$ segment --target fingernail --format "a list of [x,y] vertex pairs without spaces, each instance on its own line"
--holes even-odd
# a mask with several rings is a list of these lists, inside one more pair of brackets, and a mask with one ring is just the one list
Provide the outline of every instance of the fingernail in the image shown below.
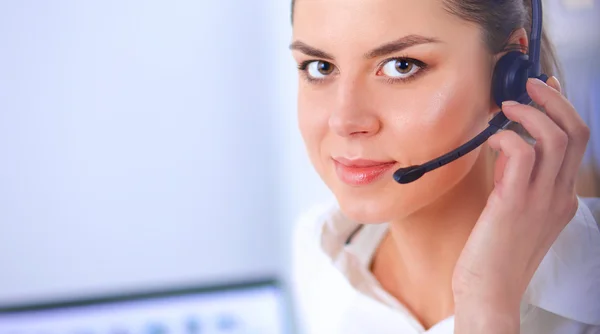
[[534,85],[540,87],[546,86],[548,85],[544,82],[536,78],[530,78],[529,81]]
[[552,76],[549,81],[552,80],[553,80],[554,83],[555,84],[551,85],[555,87],[557,91],[562,92],[562,88],[559,79],[554,76]]
[[509,106],[518,105],[519,103],[515,101],[509,100],[502,102],[502,106]]

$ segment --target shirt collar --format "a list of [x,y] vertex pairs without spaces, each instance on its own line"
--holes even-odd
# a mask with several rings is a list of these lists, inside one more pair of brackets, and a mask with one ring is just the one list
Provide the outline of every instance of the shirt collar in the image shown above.
[[[578,209],[574,217],[563,230],[542,261],[532,279],[524,295],[524,301],[531,305],[572,320],[591,325],[600,325],[600,230],[590,210],[582,200],[578,197]],[[347,249],[346,242],[361,225],[345,217],[337,205],[334,205],[324,218],[321,231],[320,244],[323,251],[337,267],[349,280],[353,280],[349,273],[357,269],[348,266],[361,265],[365,256],[370,258],[371,254],[357,254],[357,261],[348,262],[344,253]]]

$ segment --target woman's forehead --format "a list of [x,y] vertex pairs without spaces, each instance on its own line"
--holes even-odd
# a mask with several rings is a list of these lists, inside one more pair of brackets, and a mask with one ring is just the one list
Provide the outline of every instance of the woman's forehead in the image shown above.
[[443,0],[296,0],[294,8],[294,23],[302,23],[300,21],[309,21],[313,22],[318,21],[324,23],[347,23],[370,22],[370,23],[379,22],[388,24],[419,23],[425,25],[429,22],[433,22],[443,19],[450,19],[449,13],[444,8]]
[[450,43],[454,40],[458,43],[466,43],[470,40],[479,40],[479,29],[474,25],[457,17],[446,10],[444,6],[443,0],[296,0],[294,11],[294,21],[293,38],[321,48],[331,49],[337,46],[351,46],[365,49],[409,35],[415,35],[433,38]]

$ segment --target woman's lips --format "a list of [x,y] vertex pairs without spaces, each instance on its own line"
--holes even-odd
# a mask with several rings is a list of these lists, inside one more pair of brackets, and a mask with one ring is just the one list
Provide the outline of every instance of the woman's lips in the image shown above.
[[336,172],[341,181],[352,186],[360,186],[369,184],[374,182],[383,176],[388,171],[393,168],[396,163],[395,161],[390,161],[384,162],[360,159],[356,160],[352,160],[341,158],[333,158]]

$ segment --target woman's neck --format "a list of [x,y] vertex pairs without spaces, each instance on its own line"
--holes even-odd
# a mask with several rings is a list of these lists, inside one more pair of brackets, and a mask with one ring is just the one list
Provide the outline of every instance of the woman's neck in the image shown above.
[[493,188],[492,159],[488,154],[482,153],[468,175],[450,191],[426,207],[404,219],[390,223],[390,232],[384,239],[376,253],[372,265],[373,273],[385,289],[411,310],[426,328],[453,314],[454,305],[451,284],[453,270],[460,254],[479,216],[486,204],[488,196]]

